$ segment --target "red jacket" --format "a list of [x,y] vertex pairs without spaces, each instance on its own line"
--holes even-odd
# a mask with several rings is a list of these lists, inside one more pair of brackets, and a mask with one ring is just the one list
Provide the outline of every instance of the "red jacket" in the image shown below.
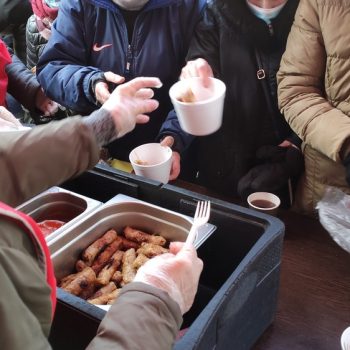
[[6,96],[8,81],[8,77],[6,72],[5,69],[8,64],[12,62],[11,57],[6,47],[6,46],[2,40],[0,40],[0,106],[6,106]]

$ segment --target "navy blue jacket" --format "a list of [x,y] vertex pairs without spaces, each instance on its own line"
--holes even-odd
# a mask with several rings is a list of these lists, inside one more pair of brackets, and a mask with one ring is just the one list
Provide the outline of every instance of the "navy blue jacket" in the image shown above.
[[87,114],[98,108],[91,87],[92,78],[102,72],[111,71],[125,77],[127,81],[138,76],[155,76],[160,78],[164,86],[155,92],[155,98],[160,101],[160,108],[151,114],[151,121],[145,125],[138,125],[133,132],[114,142],[109,148],[114,157],[126,160],[131,149],[140,144],[154,141],[162,123],[172,107],[168,93],[170,86],[177,81],[181,71],[195,25],[199,22],[206,0],[150,0],[137,17],[132,39],[129,45],[126,24],[118,6],[110,0],[66,0],[61,3],[59,14],[52,28],[52,35],[39,61],[37,68],[38,79],[48,96],[64,106],[82,114]]

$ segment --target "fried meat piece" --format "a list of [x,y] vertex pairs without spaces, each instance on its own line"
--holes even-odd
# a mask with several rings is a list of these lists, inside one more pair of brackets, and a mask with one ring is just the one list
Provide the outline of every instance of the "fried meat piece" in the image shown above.
[[140,244],[144,242],[155,244],[162,246],[166,245],[166,241],[165,237],[152,235],[139,230],[134,229],[128,226],[124,228],[124,234],[127,239],[140,243]]
[[61,279],[59,283],[58,282],[58,286],[61,288],[64,288],[66,286],[76,277],[77,273],[72,274],[68,275]]
[[86,267],[85,269],[75,275],[74,279],[70,281],[70,283],[61,288],[68,292],[77,296],[84,290],[88,289],[89,285],[93,284],[94,286],[96,279],[96,275],[94,271],[89,267]]
[[98,297],[93,299],[89,299],[88,302],[95,305],[105,305],[112,300],[114,301],[117,297],[120,291],[120,289],[116,289],[111,292],[107,294],[103,294]]
[[149,258],[151,258],[155,256],[169,252],[169,250],[165,248],[158,245],[153,244],[149,243],[142,243],[140,248],[137,250],[137,254],[142,254]]
[[119,267],[121,264],[123,258],[124,252],[119,250],[120,251],[115,252],[112,256],[108,262],[103,268],[98,275],[96,282],[97,285],[107,285],[110,281],[111,278],[115,272]]
[[122,272],[118,270],[116,271],[115,272],[111,278],[111,281],[115,283],[115,285],[119,286],[123,278],[122,276]]
[[91,266],[97,275],[107,263],[112,256],[116,251],[121,249],[122,245],[122,241],[121,237],[117,237],[114,241],[109,244],[96,258]]
[[97,290],[90,298],[91,299],[95,299],[99,297],[104,294],[108,294],[117,289],[115,283],[111,282],[105,286]]
[[123,260],[122,270],[123,280],[124,284],[131,282],[134,278],[136,274],[136,270],[133,266],[133,264],[136,258],[136,254],[135,249],[131,248],[124,253]]
[[141,245],[133,241],[129,240],[124,237],[121,237],[123,241],[122,247],[123,247],[122,249],[126,251],[127,250],[131,248],[134,248],[136,251],[140,246]]
[[88,285],[86,289],[83,289],[79,295],[82,299],[86,300],[91,297],[94,293],[95,289],[95,283],[92,283]]
[[113,295],[110,295],[110,299],[108,300],[107,305],[111,305],[114,304],[114,303],[116,300],[119,294],[119,289],[118,292],[114,298]]
[[135,270],[137,270],[145,263],[150,259],[145,255],[141,253],[141,254],[138,255],[133,263],[133,266]]
[[195,95],[190,87],[187,88],[187,89],[181,92],[182,93],[178,95],[180,96],[175,97],[181,102],[192,103],[196,101]]
[[83,270],[83,269],[87,267],[86,263],[82,260],[78,260],[76,263],[75,267],[77,272],[79,272]]
[[93,261],[99,252],[101,252],[103,249],[117,238],[117,233],[114,229],[107,231],[102,237],[98,239],[94,242],[87,248],[85,250],[82,255],[83,260],[85,261],[88,266],[92,265]]

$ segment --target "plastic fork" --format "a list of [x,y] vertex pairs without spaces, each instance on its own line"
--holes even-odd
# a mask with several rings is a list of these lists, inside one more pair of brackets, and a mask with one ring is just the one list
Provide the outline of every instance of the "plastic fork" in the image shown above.
[[198,201],[197,205],[192,226],[186,240],[185,245],[186,246],[188,246],[193,245],[197,237],[198,229],[200,227],[204,225],[208,222],[210,215],[211,206],[210,201]]
[[342,334],[341,338],[341,342],[342,350],[350,350],[350,327],[347,327]]

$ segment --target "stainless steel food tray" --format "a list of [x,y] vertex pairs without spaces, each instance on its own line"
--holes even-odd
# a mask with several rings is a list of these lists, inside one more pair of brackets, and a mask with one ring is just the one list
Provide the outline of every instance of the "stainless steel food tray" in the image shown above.
[[[192,224],[192,219],[184,215],[123,195],[118,195],[111,200],[83,218],[80,222],[69,227],[63,234],[48,242],[49,249],[50,249],[57,279],[59,279],[70,273],[74,270],[75,263],[79,258],[82,251],[105,232],[109,229],[113,228],[120,232],[126,225],[152,233],[160,234],[169,241],[185,241]],[[216,227],[209,223],[201,228],[194,246],[198,247],[215,231]]]
[[55,186],[41,193],[17,207],[17,209],[32,217],[37,222],[45,220],[60,220],[66,222],[64,225],[46,237],[47,242],[57,237],[69,227],[78,221],[94,209],[103,204],[103,203],[76,193]]

